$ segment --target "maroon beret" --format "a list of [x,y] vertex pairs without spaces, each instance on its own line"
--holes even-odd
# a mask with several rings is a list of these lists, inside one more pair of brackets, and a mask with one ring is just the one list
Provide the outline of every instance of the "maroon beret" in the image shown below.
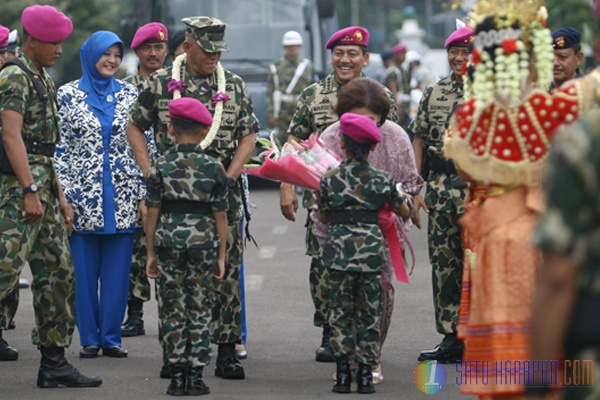
[[23,27],[32,37],[40,41],[51,43],[63,41],[73,32],[73,23],[66,15],[58,11],[54,7],[47,5],[34,5],[28,7],[23,10],[21,19]]
[[183,97],[171,101],[169,104],[169,112],[168,116],[172,119],[191,121],[197,122],[203,125],[209,126],[212,125],[213,120],[211,115],[207,108],[199,100],[188,97]]
[[133,49],[136,49],[146,42],[168,42],[168,31],[166,27],[162,24],[158,22],[151,22],[140,27],[136,32],[134,36],[130,47]]
[[447,48],[451,46],[463,47],[467,47],[470,45],[472,38],[474,34],[474,30],[467,26],[463,27],[455,31],[446,39],[444,47]]
[[1,25],[0,26],[0,48],[2,48],[7,47],[8,43],[9,36],[10,34],[10,30],[7,28]]
[[340,130],[344,135],[348,136],[357,141],[363,143],[379,143],[382,139],[379,129],[373,120],[363,115],[351,113],[344,113],[340,119]]
[[358,26],[350,26],[352,27],[345,28],[338,31],[332,35],[326,44],[326,49],[332,49],[336,46],[341,45],[353,45],[368,46],[370,35],[369,31],[365,28]]

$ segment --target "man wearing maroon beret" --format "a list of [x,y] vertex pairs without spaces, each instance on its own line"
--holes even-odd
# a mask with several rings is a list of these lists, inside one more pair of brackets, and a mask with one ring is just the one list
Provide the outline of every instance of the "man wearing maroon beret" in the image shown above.
[[[130,276],[130,288],[128,302],[127,319],[121,327],[122,337],[131,337],[145,334],[143,318],[143,303],[150,300],[150,285],[145,272],[145,267],[147,250],[145,244],[145,236],[143,230],[135,233]],[[168,37],[168,30],[162,23],[152,22],[143,26],[137,30],[132,41],[131,46],[139,60],[138,71],[133,75],[124,79],[124,81],[134,84],[140,92],[146,78],[151,74],[162,68],[168,49],[167,45]],[[153,129],[151,128],[145,132],[150,154],[153,161],[158,155],[153,137]]]
[[[33,301],[36,317],[36,326],[32,334],[32,341],[40,350],[42,356],[37,381],[38,388],[52,388],[61,385],[72,387],[98,387],[102,382],[101,378],[85,376],[66,361],[63,348],[70,346],[75,325],[74,294],[74,273],[67,237],[73,222],[73,210],[66,200],[54,170],[54,148],[59,139],[55,87],[45,68],[52,67],[62,52],[62,41],[71,34],[73,27],[70,19],[52,7],[35,5],[28,7],[22,13],[24,36],[23,52],[16,58],[18,65],[9,65],[0,72],[0,113],[3,144],[0,162],[0,191],[5,199],[0,204],[0,227],[3,240],[0,246],[0,304],[4,305],[7,292],[14,287],[25,264],[29,263],[34,280]],[[0,338],[0,360],[17,360],[17,351]],[[0,310],[0,330],[6,329],[14,311],[3,306]]]
[[[327,127],[338,121],[338,116],[334,111],[340,89],[352,79],[363,76],[362,70],[369,62],[368,44],[370,36],[368,29],[358,26],[352,26],[340,30],[332,35],[326,44],[326,48],[331,50],[331,63],[333,67],[333,72],[320,81],[309,86],[302,91],[297,104],[297,108],[288,131],[289,136],[288,141],[299,142],[306,139],[313,133],[321,134]],[[308,217],[307,222],[307,254],[312,257],[309,275],[311,293],[315,307],[314,322],[315,326],[322,327],[322,340],[321,345],[316,352],[316,361],[323,362],[334,362],[333,352],[329,343],[330,335],[330,329],[327,323],[327,269],[322,266],[319,257],[319,247],[312,230],[313,221]],[[298,199],[291,185],[282,182],[280,200],[281,212],[286,219],[295,221],[298,207]],[[396,103],[391,92],[386,88],[392,104],[389,120],[399,123],[399,118]],[[304,197],[304,207],[309,208],[312,203],[312,197],[307,190]]]
[[409,128],[415,136],[413,143],[417,168],[427,181],[427,186],[424,202],[415,200],[415,212],[417,216],[421,207],[428,213],[428,236],[429,256],[432,267],[432,280],[436,330],[445,337],[441,343],[430,350],[423,351],[418,357],[419,361],[435,360],[442,363],[452,363],[462,358],[463,343],[457,337],[458,314],[460,301],[463,262],[463,247],[458,220],[464,211],[463,204],[467,191],[467,184],[461,181],[452,162],[445,160],[442,150],[443,136],[453,113],[463,101],[463,90],[462,67],[469,57],[470,51],[469,47],[474,31],[469,27],[463,27],[452,33],[445,42],[451,74],[427,88],[420,102],[417,114]]

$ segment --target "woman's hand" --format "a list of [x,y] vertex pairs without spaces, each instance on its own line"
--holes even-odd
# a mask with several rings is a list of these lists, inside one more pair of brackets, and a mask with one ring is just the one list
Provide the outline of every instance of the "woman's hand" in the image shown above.
[[139,203],[136,217],[136,221],[142,220],[142,225],[145,231],[147,208],[145,205],[145,200],[141,200]]
[[216,261],[218,262],[215,264],[214,273],[214,278],[215,280],[220,281],[223,279],[225,271],[225,259],[221,259]]
[[73,230],[74,217],[74,213],[72,205],[67,202],[65,198],[65,200],[61,199],[60,204],[61,213],[64,219],[66,226],[68,235],[70,236]]
[[430,213],[427,207],[423,198],[418,194],[416,194],[413,198],[413,203],[414,205],[413,209],[413,213],[411,217],[412,222],[416,225],[418,229],[422,229],[422,225],[420,217],[420,211],[421,207],[426,213]]
[[146,273],[148,277],[152,279],[156,279],[160,276],[160,272],[158,269],[156,256],[152,255],[148,255],[147,260],[146,269]]

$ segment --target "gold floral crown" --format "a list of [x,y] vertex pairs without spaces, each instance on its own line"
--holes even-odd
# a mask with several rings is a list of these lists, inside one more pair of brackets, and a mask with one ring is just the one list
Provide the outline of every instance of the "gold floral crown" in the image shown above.
[[495,24],[498,29],[507,28],[513,26],[517,21],[521,27],[526,27],[535,21],[539,21],[543,26],[547,17],[545,10],[545,0],[479,0],[473,7],[472,11],[468,14],[473,23],[477,24],[483,21],[487,16],[495,16]]

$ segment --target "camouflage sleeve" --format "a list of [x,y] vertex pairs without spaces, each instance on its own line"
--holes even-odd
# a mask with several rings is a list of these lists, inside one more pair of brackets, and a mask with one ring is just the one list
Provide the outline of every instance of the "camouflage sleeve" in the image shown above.
[[398,110],[397,104],[395,100],[392,92],[387,88],[385,88],[391,103],[390,111],[388,115],[388,119],[398,124],[400,124],[400,116]]
[[[569,257],[581,264],[585,261],[591,238],[597,238],[600,233],[600,228],[597,223],[597,207],[598,201],[596,176],[600,173],[600,152],[600,137],[591,137],[586,134],[581,124],[590,120],[571,125],[559,133],[554,141],[549,160],[545,180],[546,210],[542,216],[532,238],[535,245],[546,253]],[[600,122],[600,118],[596,118],[594,122],[595,126]],[[584,129],[599,129],[591,125]]]
[[320,182],[320,185],[318,195],[318,210],[321,215],[331,216],[332,212],[331,208],[328,201],[328,179],[325,177],[323,177]]
[[405,197],[398,191],[395,180],[390,176],[388,176],[386,185],[387,187],[386,192],[386,196],[388,196],[387,201],[391,208],[395,209],[401,206],[405,200]]
[[150,169],[146,181],[146,207],[161,207],[163,187],[162,177],[157,167],[164,161],[164,157],[160,157]]
[[421,99],[418,108],[417,113],[414,119],[409,126],[409,130],[417,137],[424,139],[426,139],[429,133],[428,103],[433,90],[433,86],[429,86],[426,90]]
[[22,115],[25,115],[26,110],[26,106],[30,99],[31,94],[29,84],[29,79],[24,71],[20,67],[14,66],[7,66],[0,74],[0,112],[9,110],[17,112]]
[[228,203],[228,199],[227,178],[225,174],[225,170],[223,166],[220,162],[216,162],[215,165],[216,169],[215,178],[215,185],[213,193],[212,210],[215,211],[227,211],[229,207]]
[[240,90],[236,92],[236,96],[240,97],[236,99],[236,103],[239,104],[239,109],[238,122],[236,130],[236,138],[239,140],[249,135],[253,135],[259,131],[259,123],[254,113],[251,97],[243,80],[238,77],[238,83]]
[[301,93],[297,103],[296,110],[293,116],[288,130],[288,134],[293,135],[305,141],[315,129],[314,128],[313,114],[310,102],[313,97],[314,99],[314,88],[312,85],[301,92]]
[[389,88],[389,84],[392,83],[393,83],[397,84],[398,80],[398,77],[396,72],[392,70],[387,70],[389,71],[386,71],[385,79],[384,80],[385,86]]
[[152,75],[144,81],[136,102],[133,105],[129,113],[129,121],[144,131],[148,130],[158,118],[158,94],[160,90],[161,81]]

